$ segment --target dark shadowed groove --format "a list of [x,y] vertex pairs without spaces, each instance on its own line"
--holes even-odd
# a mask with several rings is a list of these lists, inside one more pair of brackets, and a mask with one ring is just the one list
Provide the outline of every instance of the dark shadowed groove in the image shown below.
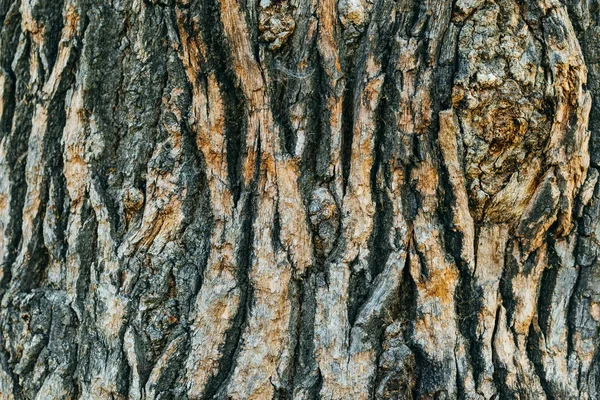
[[[437,383],[440,378],[444,379],[444,370],[443,365],[431,361],[427,355],[420,346],[412,344],[409,345],[414,355],[416,368],[417,371],[413,395],[414,399],[423,398],[446,398],[439,391],[439,386]],[[434,397],[430,397],[433,393]]]
[[494,366],[493,381],[497,389],[500,394],[500,398],[505,399],[513,398],[513,394],[508,387],[506,383],[507,373],[505,369],[500,365],[497,354],[495,343],[495,339],[498,331],[498,324],[502,322],[499,321],[501,309],[499,307],[496,312],[495,322],[494,329],[492,336],[492,358]]
[[[269,92],[270,106],[274,121],[280,131],[279,138],[281,145],[282,153],[286,155],[291,155],[294,153],[294,149],[296,142],[293,128],[292,127],[287,99],[287,89],[290,84],[289,80],[295,78],[286,76],[282,73],[278,75],[278,79],[274,79]],[[275,63],[280,62],[277,59]]]
[[[568,302],[567,313],[568,316],[567,321],[567,353],[569,357],[575,352],[575,335],[578,327],[577,324],[577,309],[579,305],[579,295],[582,289],[582,270],[585,268],[589,268],[589,265],[580,265],[576,264],[577,276],[571,295]],[[578,254],[581,250],[581,241],[579,238],[573,253]],[[598,262],[596,256],[592,263]]]
[[48,69],[47,73],[50,74],[55,64],[56,59],[60,42],[61,33],[63,26],[63,13],[65,0],[43,0],[38,2],[38,5],[34,7],[39,15],[43,20],[44,26],[47,28],[44,43],[49,46],[45,49],[48,62]]
[[[546,396],[549,400],[553,400],[556,398],[552,389],[546,377],[543,363],[541,350],[539,347],[541,332],[536,332],[532,323],[529,329],[526,346],[526,353],[529,360],[533,363],[536,374],[540,381],[541,386]],[[560,396],[560,393],[556,394]]]
[[316,309],[316,302],[317,280],[316,272],[312,272],[306,277],[298,283],[299,291],[298,300],[298,327],[296,335],[297,343],[294,352],[293,374],[294,378],[293,385],[293,389],[300,388],[304,388],[316,398],[320,390],[320,386],[319,375],[316,375],[318,369],[314,353],[314,324]]
[[[12,265],[16,259],[19,245],[22,235],[22,212],[24,205],[26,189],[25,176],[26,153],[29,133],[31,129],[31,118],[33,114],[33,108],[27,100],[31,98],[26,82],[29,80],[29,70],[26,56],[29,52],[30,42],[27,38],[23,56],[16,61],[14,72],[12,68],[13,59],[16,53],[17,40],[20,32],[20,23],[19,2],[13,2],[8,16],[4,20],[4,25],[1,33],[2,37],[2,47],[0,52],[4,69],[10,73],[12,89],[12,99],[7,99],[12,105],[3,130],[0,137],[8,141],[7,158],[11,166],[11,180],[9,184],[11,193],[11,201],[9,205],[11,216],[8,229],[10,233],[7,246],[7,256],[2,265],[3,273],[3,278],[0,284],[0,294],[3,305],[6,300],[6,291],[12,280]],[[1,323],[0,328],[0,362],[8,375],[13,385],[13,395],[20,400],[22,391],[18,378],[12,370],[10,361],[11,355],[4,340],[7,334],[5,323]],[[8,23],[9,28],[5,29]]]
[[56,245],[60,247],[53,252],[52,249],[47,249],[49,253],[53,253],[62,264],[65,260],[67,248],[65,234],[67,228],[68,214],[68,208],[65,201],[68,197],[66,187],[66,181],[64,175],[62,174],[63,168],[62,147],[60,138],[65,125],[66,119],[64,104],[66,94],[59,94],[60,101],[56,111],[49,110],[49,114],[57,117],[52,119],[53,122],[58,120],[57,135],[54,141],[49,158],[48,172],[49,180],[48,194],[49,200],[52,199],[55,210],[46,205],[45,214],[50,213],[55,213],[57,217],[57,223],[53,233],[56,235]]
[[[307,151],[305,151],[306,157],[307,172],[311,171],[314,177],[315,183],[315,187],[320,183],[325,183],[328,181],[327,168],[331,143],[330,136],[327,131],[327,120],[329,116],[329,112],[326,108],[325,103],[325,93],[319,92],[314,95],[314,105],[313,112],[319,116],[315,118],[314,133],[310,133],[313,140],[307,140]],[[321,56],[317,52],[315,56],[315,87],[319,88],[325,87],[327,81]]]
[[[526,347],[527,351],[527,355],[533,364],[542,388],[548,399],[552,400],[567,393],[556,393],[553,387],[547,378],[540,345],[549,329],[548,322],[551,315],[552,303],[552,295],[556,288],[558,274],[558,270],[563,267],[559,257],[555,250],[555,240],[549,239],[547,250],[547,266],[544,270],[541,277],[537,305],[537,315],[531,325],[528,334]],[[538,329],[534,328],[537,320]]]
[[596,399],[600,398],[600,362],[597,360],[600,360],[600,346],[597,346],[596,350],[594,353],[593,359],[594,361],[592,362],[590,374],[595,374],[595,390],[591,393],[591,397]]
[[[346,83],[342,97],[341,134],[341,162],[343,186],[344,195],[346,193],[351,164],[355,120],[356,118],[355,113],[359,107],[361,94],[359,90],[362,88],[362,72],[366,61],[367,53],[370,49],[369,27],[364,30],[353,42],[349,43],[342,41],[340,50],[342,67],[346,79]],[[368,27],[373,22],[373,18],[371,18]],[[376,3],[379,5],[381,0]]]
[[341,129],[342,133],[341,150],[341,162],[344,193],[345,195],[346,191],[350,169],[353,136],[355,101],[356,81],[355,72],[353,69],[347,72],[347,79],[345,88],[343,93],[342,106],[342,125]]
[[13,371],[9,362],[10,354],[6,348],[6,345],[4,339],[4,329],[2,326],[2,335],[0,335],[0,365],[3,370],[8,374],[12,384],[13,384],[13,391],[11,394],[16,397],[14,398],[19,400],[21,399],[20,395],[22,391],[19,382],[18,378]]
[[[192,109],[192,90],[186,76],[183,65],[175,50],[167,45],[164,62],[165,70],[164,83],[162,87],[161,98],[169,97],[170,92],[182,82],[187,93],[181,105],[182,116],[179,125],[181,130],[182,150],[184,160],[181,167],[182,185],[188,189],[188,194],[183,202],[182,209],[184,216],[180,229],[181,233],[181,243],[188,258],[185,263],[173,266],[171,274],[178,272],[192,264],[196,272],[195,281],[187,291],[185,299],[177,298],[177,304],[181,317],[187,318],[194,306],[194,301],[197,297],[203,283],[203,276],[210,254],[210,238],[214,225],[214,217],[210,208],[210,192],[203,153],[199,151],[193,129],[188,122],[188,114]],[[169,30],[178,35],[174,14],[169,7],[161,6],[165,26],[165,30]],[[206,76],[198,70],[198,80],[203,79],[202,84],[206,88]],[[160,120],[165,119],[167,115],[161,115],[157,123],[160,127]],[[182,13],[189,13],[186,8]]]
[[[77,328],[83,326],[84,300],[88,293],[90,281],[91,266],[93,262],[93,258],[96,254],[97,236],[97,221],[92,207],[89,200],[85,199],[82,208],[82,231],[83,245],[78,244],[79,250],[82,257],[82,268],[79,273],[77,286],[82,285],[76,289],[75,309],[72,304],[71,306],[75,313]],[[60,140],[57,156],[56,167],[61,173],[56,175],[60,183],[60,188],[65,205],[61,205],[59,216],[63,219],[62,224],[64,232],[60,232],[59,238],[62,242],[64,250],[62,256],[66,260],[66,254],[68,250],[66,233],[70,212],[70,206],[65,203],[69,195],[66,189],[66,179],[63,173],[64,161],[62,154],[64,154],[64,146]],[[81,31],[77,37],[70,74],[71,76],[70,84],[72,85],[76,80],[75,76],[78,69],[81,65],[81,61],[83,56],[83,42],[86,36],[88,27],[90,22],[87,13],[84,8],[80,16],[81,20]],[[78,357],[76,363],[79,363],[80,359]]]
[[65,69],[65,76],[61,77],[58,86],[57,91],[49,101],[47,108],[49,117],[43,139],[42,153],[47,163],[45,170],[40,173],[44,175],[41,192],[40,205],[42,209],[34,221],[35,229],[29,250],[30,258],[21,274],[19,286],[21,290],[28,291],[36,287],[44,287],[46,282],[46,267],[49,261],[49,253],[44,244],[43,233],[43,224],[44,214],[48,212],[46,204],[50,195],[50,177],[60,180],[62,176],[62,169],[57,169],[62,165],[61,154],[62,145],[60,143],[66,120],[65,99],[68,90],[74,79],[74,75],[69,72],[72,68],[76,57],[72,54]]
[[237,204],[243,191],[242,174],[242,162],[247,124],[245,110],[246,101],[236,81],[235,73],[232,68],[233,63],[230,54],[231,50],[225,36],[220,18],[220,9],[218,1],[214,0],[201,1],[198,11],[202,36],[207,46],[207,68],[215,74],[224,103],[225,129],[225,137],[227,149],[227,165],[230,185],[235,205]]
[[0,0],[0,25],[2,25],[11,7],[16,3],[15,0]]
[[[499,288],[499,292],[501,296],[500,305],[504,307],[506,311],[506,329],[510,335],[515,335],[511,327],[511,323],[517,304],[513,295],[514,291],[512,285],[513,279],[519,272],[519,261],[512,257],[514,246],[520,246],[516,239],[509,240],[505,248],[504,257],[504,267],[500,281]],[[494,367],[495,365],[493,379],[497,389],[505,398],[510,398],[516,395],[508,385],[507,381],[508,377],[508,373],[504,367],[499,362],[496,349],[495,340],[497,334],[498,324],[503,322],[499,320],[500,310],[502,309],[498,308],[496,315],[494,331],[492,338],[492,356]],[[537,252],[532,252],[530,256],[524,263],[523,273],[527,273],[526,264],[531,264]]]
[[[163,333],[165,339],[159,352],[156,352],[144,374],[140,373],[140,386],[145,388],[152,370],[166,349],[184,334],[186,338],[182,345],[183,350],[179,351],[174,361],[170,359],[168,368],[175,371],[167,384],[160,383],[160,387],[165,387],[175,390],[180,372],[185,369],[185,357],[191,353],[190,326],[186,321],[193,311],[196,299],[202,287],[204,274],[210,255],[210,241],[211,233],[214,228],[214,219],[210,205],[210,188],[208,183],[207,170],[203,154],[198,148],[194,131],[187,125],[187,111],[192,110],[191,89],[180,58],[172,48],[165,48],[165,78],[160,97],[165,98],[182,81],[188,94],[181,105],[182,117],[180,124],[182,157],[180,185],[187,188],[187,194],[182,204],[183,220],[179,228],[180,236],[178,241],[182,249],[183,260],[174,261],[169,273],[175,292],[164,296],[170,300],[175,300],[178,322],[166,329]],[[161,7],[166,24],[173,22],[174,13],[167,7]],[[176,279],[182,275],[190,280],[181,282]],[[159,116],[158,127],[167,115]],[[158,398],[165,396],[164,391],[157,393]],[[136,297],[138,301],[143,294],[143,291]],[[194,273],[184,270],[189,267]],[[178,31],[173,26],[173,31]]]
[[321,371],[318,367],[317,370],[317,376],[314,391],[315,395],[314,396],[311,400],[320,400],[319,393],[320,395],[323,385],[324,381],[323,376]]
[[[317,168],[317,160],[320,144],[323,134],[321,125],[323,122],[321,112],[323,106],[323,102],[321,96],[317,90],[322,87],[320,83],[321,77],[319,71],[320,67],[318,59],[317,40],[308,46],[310,55],[306,59],[308,63],[307,71],[299,78],[291,74],[289,79],[294,79],[300,81],[296,84],[294,93],[300,93],[300,100],[296,96],[292,104],[284,103],[286,109],[290,108],[296,101],[304,101],[306,105],[306,113],[305,140],[303,152],[299,156],[299,168],[300,176],[298,180],[299,189],[305,204],[310,198],[312,192],[317,186],[320,181]],[[303,97],[302,91],[304,85],[309,85],[312,89]],[[292,140],[294,146],[289,149],[289,153],[294,153],[296,141]],[[284,74],[288,74],[290,72],[279,71]]]
[[[258,181],[260,170],[260,157],[256,158],[255,175],[250,187],[243,187],[241,174],[244,145],[246,138],[246,101],[237,83],[232,67],[231,52],[222,27],[219,2],[213,0],[192,4],[189,10],[181,10],[185,12],[197,12],[200,19],[201,34],[207,47],[207,73],[211,72],[215,74],[224,103],[225,113],[225,137],[227,149],[227,164],[229,181],[236,209],[241,209],[242,221],[239,250],[236,256],[238,268],[236,282],[241,291],[240,302],[232,326],[227,333],[221,349],[222,355],[218,367],[218,372],[207,381],[203,399],[221,398],[224,394],[228,382],[235,368],[238,355],[242,347],[241,338],[247,324],[253,297],[249,276],[252,260],[253,223],[256,216],[256,198]],[[260,141],[256,152],[260,155]]]
[[76,285],[76,305],[75,314],[81,327],[85,326],[86,316],[86,309],[84,303],[89,293],[92,266],[97,255],[97,234],[98,224],[95,212],[88,200],[86,200],[82,209],[82,228],[80,232],[82,240],[77,242],[77,250],[81,258],[81,267]]
[[[201,253],[201,258],[194,264],[197,272],[197,280],[194,291],[188,295],[188,314],[194,306],[194,301],[197,297],[203,284],[203,275],[210,256],[210,238],[214,225],[214,217],[208,200],[210,197],[208,179],[206,172],[206,164],[202,152],[198,150],[193,133],[184,122],[181,126],[183,147],[186,160],[190,160],[192,165],[187,172],[182,173],[187,179],[186,186],[190,192],[183,203],[184,218],[181,229],[182,235],[182,241],[185,245],[187,253]],[[196,246],[201,247],[201,251],[196,250]],[[197,243],[200,237],[202,242]],[[187,107],[192,107],[188,102]],[[192,250],[191,246],[195,246]]]
[[393,37],[398,28],[398,21],[395,21],[391,32],[385,32],[390,35],[385,37],[381,52],[381,71],[385,74],[379,103],[375,113],[376,125],[374,136],[374,151],[373,164],[370,175],[371,194],[376,206],[372,238],[370,242],[371,251],[370,270],[374,280],[382,271],[391,251],[386,235],[391,233],[392,219],[392,207],[391,200],[384,190],[378,190],[377,175],[381,173],[385,185],[388,164],[384,147],[386,140],[386,135],[392,132],[384,122],[389,112],[390,105],[388,99],[393,90],[393,81],[394,74],[391,66]]
[[290,341],[290,348],[293,348],[293,359],[287,371],[287,376],[284,377],[285,381],[284,386],[285,392],[289,398],[293,398],[295,383],[298,380],[296,375],[303,375],[303,370],[300,363],[301,356],[300,353],[301,344],[300,340],[302,333],[302,317],[304,294],[304,288],[305,282],[301,280],[291,279],[289,284],[290,302],[291,306],[290,327],[289,329],[291,338]]
[[0,115],[2,122],[0,126],[0,139],[10,134],[12,124],[17,103],[16,98],[16,89],[17,77],[12,68],[12,63],[17,49],[20,30],[20,24],[21,20],[18,7],[18,3],[13,3],[5,18],[3,18],[2,28],[0,31],[0,65],[2,69],[2,73],[8,75],[10,88],[8,93],[3,97],[4,105],[3,115]]
[[[590,66],[600,64],[600,52],[598,52],[598,28],[600,28],[600,2],[596,1],[590,1],[586,3],[583,1],[567,1],[565,5],[577,36],[585,61],[588,66],[588,80],[587,85],[592,94],[592,106],[589,117],[589,121],[590,139],[589,144],[590,148],[589,152],[591,165],[596,166],[600,165],[600,77],[598,68],[590,68]],[[589,7],[588,12],[590,19],[587,21],[582,21],[578,12]]]
[[354,260],[350,265],[351,276],[348,288],[348,304],[347,308],[348,318],[348,323],[350,327],[354,326],[356,319],[359,314],[361,306],[367,301],[370,292],[369,288],[373,280],[369,272],[365,269],[355,271],[355,267],[358,260]]
[[[11,201],[9,205],[11,212],[11,216],[8,228],[9,233],[7,248],[7,256],[5,260],[0,260],[2,263],[3,277],[0,283],[0,297],[3,297],[7,286],[12,278],[12,266],[16,259],[22,235],[22,217],[26,191],[25,171],[26,161],[26,149],[23,145],[27,137],[30,130],[31,114],[31,108],[27,107],[23,124],[17,122],[15,126],[16,129],[11,133],[12,137],[8,138],[10,146],[7,152],[12,163],[10,188],[11,194]],[[16,112],[22,109],[17,107]]]
[[[376,204],[376,213],[374,217],[373,239],[371,242],[372,246],[370,263],[371,269],[371,273],[374,278],[378,276],[383,270],[386,262],[392,250],[389,243],[390,235],[393,235],[392,230],[392,217],[393,211],[392,200],[383,189],[377,190],[376,177],[378,173],[384,175],[385,164],[382,162],[383,156],[383,144],[380,142],[375,144],[377,149],[375,163],[378,167],[379,172],[374,171],[372,177],[373,196]],[[385,178],[383,183],[384,189],[386,185]]]
[[518,241],[509,239],[505,248],[504,257],[504,266],[500,280],[499,287],[499,292],[501,296],[501,305],[506,309],[506,318],[507,324],[510,324],[516,305],[513,295],[513,291],[512,282],[514,277],[518,274],[519,268],[518,261],[512,257],[514,246],[519,246]]
[[563,267],[557,254],[554,247],[555,241],[550,239],[547,251],[548,265],[544,270],[542,274],[537,305],[538,314],[537,316],[538,322],[542,332],[547,332],[548,328],[548,320],[551,315],[550,311],[552,304],[552,295],[556,287],[558,274],[558,270]]
[[[254,235],[253,227],[257,214],[257,199],[258,183],[260,172],[260,157],[257,157],[254,178],[251,184],[250,192],[246,192],[242,199],[247,196],[245,203],[237,205],[243,207],[244,218],[241,229],[239,252],[237,256],[238,273],[237,282],[241,290],[239,306],[231,329],[227,332],[225,341],[222,350],[222,355],[219,365],[219,372],[211,378],[207,384],[204,399],[223,399],[226,394],[227,384],[234,371],[239,353],[242,349],[242,336],[248,324],[250,314],[254,299],[253,289],[249,277],[250,269],[252,265],[252,246]],[[257,153],[260,154],[260,139],[258,139]]]
[[102,185],[102,189],[108,193],[102,200],[108,211],[111,226],[120,227],[119,214],[119,206],[120,198],[113,189],[119,188],[123,178],[123,174],[121,170],[114,167],[119,164],[120,149],[122,142],[122,132],[126,132],[123,123],[119,120],[118,116],[122,102],[120,90],[124,83],[124,76],[125,48],[121,48],[121,39],[127,36],[129,25],[125,18],[110,6],[102,4],[91,6],[87,14],[89,22],[83,41],[82,60],[85,64],[86,74],[82,84],[82,89],[86,94],[84,98],[84,109],[88,112],[93,114],[104,145],[101,153],[90,161],[88,166],[91,176]]
[[10,134],[12,124],[16,105],[15,92],[15,85],[17,78],[11,68],[10,63],[6,63],[2,68],[2,72],[6,77],[8,82],[6,84],[8,87],[7,92],[3,98],[4,102],[4,106],[3,113],[0,117],[1,124],[0,127],[0,140],[6,137]]
[[[281,242],[281,238],[280,234],[281,228],[280,214],[277,208],[279,207],[279,203],[277,202],[274,212],[273,219],[273,228],[271,234],[271,238],[273,245],[273,249],[276,251],[284,250]],[[292,261],[291,261],[289,253],[285,252],[286,260],[291,265],[293,265]]]
[[[440,220],[444,228],[444,240],[448,255],[454,259],[459,272],[458,283],[454,294],[455,310],[458,319],[457,323],[459,332],[465,339],[466,350],[469,361],[473,368],[473,377],[476,383],[483,364],[481,345],[477,340],[476,332],[478,312],[483,304],[483,292],[475,286],[475,281],[466,261],[461,256],[461,250],[464,243],[464,235],[452,229],[452,205],[457,202],[449,180],[447,169],[442,167],[440,175],[440,186],[445,188],[441,207]],[[465,388],[461,385],[457,374],[457,388],[464,393]]]
[[[7,246],[7,258],[2,266],[3,272],[3,278],[0,284],[0,289],[3,298],[7,286],[12,278],[12,266],[16,259],[22,236],[22,215],[25,199],[26,190],[25,169],[29,135],[31,131],[31,120],[33,113],[33,107],[31,103],[31,96],[27,83],[30,79],[27,56],[30,52],[31,44],[30,40],[25,36],[26,43],[20,58],[13,60],[16,55],[17,42],[14,38],[19,36],[21,20],[18,7],[18,3],[14,3],[9,18],[13,25],[13,30],[6,31],[2,28],[2,44],[6,44],[9,49],[2,48],[0,54],[8,58],[2,61],[7,67],[10,76],[15,78],[11,81],[13,95],[10,101],[14,106],[11,111],[11,115],[7,118],[6,129],[1,135],[9,143],[7,150],[7,159],[11,165],[11,176],[10,189],[11,193],[10,212],[11,216],[8,229],[10,233]],[[14,35],[12,40],[5,41],[6,35]],[[16,65],[13,72],[12,64]]]
[[[80,15],[81,32],[77,33],[73,39],[72,50],[58,87],[55,97],[48,106],[48,115],[50,116],[47,129],[53,132],[50,138],[48,161],[48,175],[55,186],[55,197],[54,202],[56,209],[58,223],[54,233],[57,237],[57,244],[63,248],[59,249],[61,262],[65,260],[67,248],[65,233],[67,228],[69,209],[66,202],[68,197],[66,186],[66,180],[63,174],[64,161],[62,156],[63,150],[62,136],[65,128],[68,111],[65,107],[67,97],[75,82],[76,72],[82,53],[80,44],[85,36],[88,25],[88,20],[85,8],[81,6]],[[57,42],[55,51],[58,51],[61,31],[64,27],[62,16],[58,22],[58,36],[51,38]],[[53,211],[47,209],[46,213]],[[54,61],[50,65],[55,66]],[[54,195],[49,192],[49,196]]]
[[[181,71],[170,71],[169,55],[172,50],[166,40],[158,39],[168,36],[166,23],[167,15],[167,8],[141,5],[141,11],[146,17],[142,25],[136,23],[139,16],[128,10],[115,14],[119,24],[114,37],[117,44],[118,64],[119,73],[114,86],[113,109],[108,118],[112,119],[111,128],[118,127],[114,131],[115,143],[111,143],[115,156],[109,165],[103,165],[103,174],[110,175],[116,165],[129,165],[123,172],[117,168],[116,177],[112,182],[107,182],[115,215],[121,214],[116,210],[122,207],[122,189],[130,185],[143,193],[147,192],[146,173],[156,165],[151,165],[153,155],[161,142],[168,136],[162,124],[169,116],[169,112],[163,109],[163,100],[170,97],[168,89],[169,81]],[[117,229],[118,236],[124,236],[141,215],[135,212],[130,222],[122,218],[113,221]],[[140,60],[134,49],[137,40],[143,43],[143,49],[152,56],[145,60]]]
[[[360,310],[368,299],[373,289],[371,285],[382,270],[391,250],[385,237],[391,225],[390,207],[385,211],[382,198],[386,195],[377,191],[377,172],[382,166],[383,155],[381,147],[385,136],[386,128],[382,122],[388,106],[386,96],[391,89],[391,77],[395,74],[386,74],[390,67],[390,63],[394,29],[396,21],[392,24],[387,23],[386,14],[389,5],[394,3],[383,0],[379,0],[373,5],[372,18],[366,33],[362,36],[360,46],[357,52],[355,71],[357,84],[354,88],[354,111],[359,107],[361,92],[363,88],[361,83],[365,81],[365,73],[368,57],[372,53],[380,64],[380,73],[384,75],[381,91],[376,110],[374,110],[375,128],[373,140],[373,161],[370,172],[370,195],[375,205],[375,214],[373,218],[373,227],[368,244],[370,251],[370,256],[368,260],[368,270],[355,271],[351,266],[351,272],[349,285],[348,318],[349,324],[352,328]],[[347,185],[350,164],[347,171],[344,167],[346,175],[344,179]],[[383,328],[379,326],[373,336],[377,338],[381,334],[378,330]],[[350,145],[350,152],[346,161],[350,163],[352,142]]]
[[414,376],[415,382],[412,395],[414,399],[416,394],[414,390],[417,387],[420,363],[417,352],[421,350],[411,341],[414,334],[414,325],[412,321],[416,321],[417,309],[417,285],[411,273],[412,265],[413,261],[412,257],[414,249],[414,227],[411,221],[408,227],[410,237],[407,250],[407,256],[402,278],[402,282],[399,295],[400,313],[399,318],[403,326],[402,333],[404,341],[415,357],[415,372]]

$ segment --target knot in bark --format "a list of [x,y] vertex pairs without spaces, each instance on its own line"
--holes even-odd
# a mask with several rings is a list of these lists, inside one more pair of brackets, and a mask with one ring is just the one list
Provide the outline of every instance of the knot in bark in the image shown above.
[[325,188],[321,187],[313,191],[309,208],[309,212],[310,220],[315,237],[315,249],[316,253],[319,258],[325,258],[332,249],[338,233],[339,225],[339,211],[334,198],[330,191]]

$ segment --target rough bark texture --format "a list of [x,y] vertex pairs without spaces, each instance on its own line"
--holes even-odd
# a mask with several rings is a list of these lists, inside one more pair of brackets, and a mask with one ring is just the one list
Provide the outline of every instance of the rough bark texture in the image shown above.
[[0,0],[0,399],[600,399],[600,2],[589,0]]

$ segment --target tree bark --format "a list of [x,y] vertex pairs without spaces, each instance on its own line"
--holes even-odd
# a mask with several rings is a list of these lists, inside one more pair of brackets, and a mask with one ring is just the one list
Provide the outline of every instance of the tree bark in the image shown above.
[[0,399],[600,399],[600,2],[589,0],[0,0]]

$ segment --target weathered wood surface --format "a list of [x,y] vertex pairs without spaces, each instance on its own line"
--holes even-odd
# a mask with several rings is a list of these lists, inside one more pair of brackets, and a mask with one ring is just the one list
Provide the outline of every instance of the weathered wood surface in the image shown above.
[[0,0],[0,399],[600,399],[600,2],[589,0]]

